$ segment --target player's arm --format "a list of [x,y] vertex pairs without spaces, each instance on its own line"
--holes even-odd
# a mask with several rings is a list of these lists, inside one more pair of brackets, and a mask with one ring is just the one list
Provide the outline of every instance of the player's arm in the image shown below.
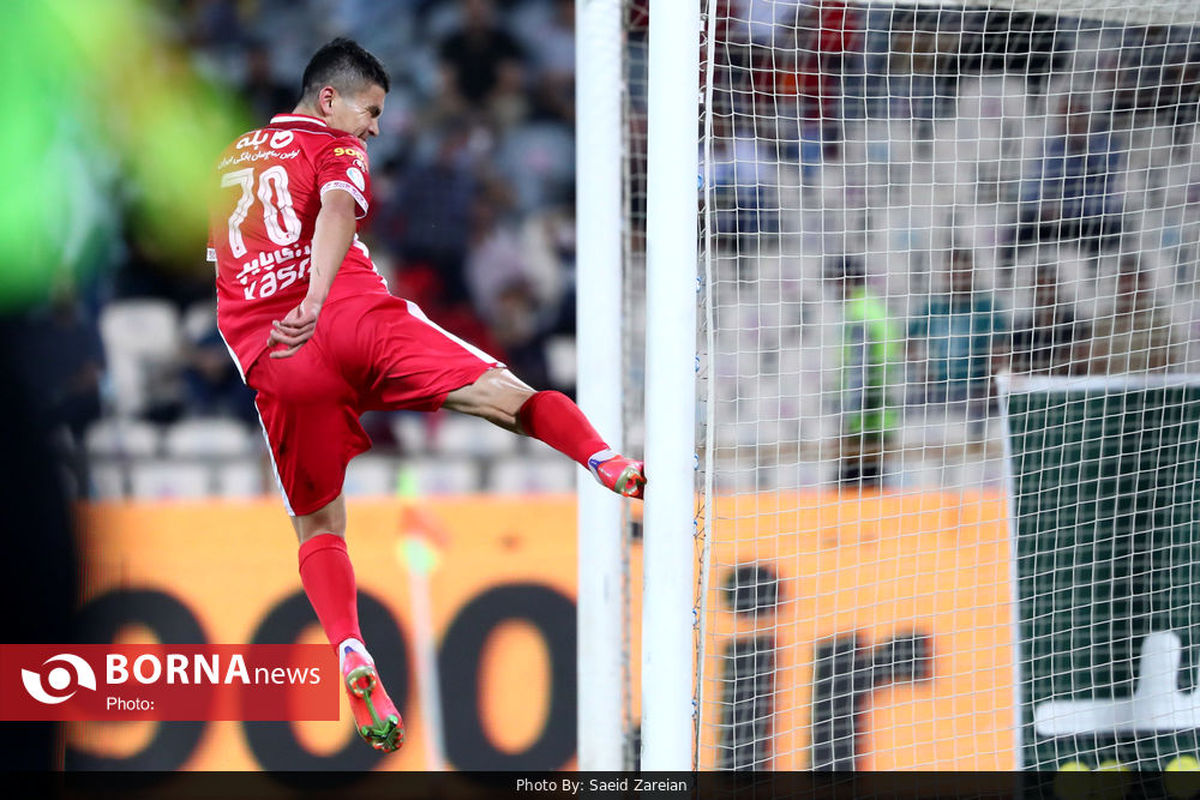
[[270,352],[272,358],[283,358],[293,355],[314,333],[320,311],[328,295],[334,279],[351,245],[357,226],[355,199],[346,191],[331,189],[322,194],[322,206],[316,218],[312,244],[309,286],[305,299],[282,320],[274,321],[268,344],[272,346],[279,344],[286,345],[288,349]]

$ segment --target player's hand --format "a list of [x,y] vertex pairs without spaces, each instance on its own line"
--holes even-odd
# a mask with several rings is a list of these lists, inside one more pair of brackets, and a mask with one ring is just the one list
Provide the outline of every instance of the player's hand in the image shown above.
[[321,306],[306,299],[283,318],[272,322],[272,330],[268,339],[268,346],[285,345],[288,349],[271,351],[270,358],[284,358],[292,356],[314,334]]

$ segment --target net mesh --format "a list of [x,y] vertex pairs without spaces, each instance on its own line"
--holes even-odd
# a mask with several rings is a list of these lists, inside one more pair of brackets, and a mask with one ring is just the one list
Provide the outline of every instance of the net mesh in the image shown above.
[[[644,453],[644,408],[645,296],[647,137],[647,108],[648,0],[623,0],[622,8],[624,39],[623,146],[623,198],[624,210],[622,279],[623,283],[622,333],[623,355],[623,432],[626,453]],[[637,509],[627,506],[624,527],[625,559],[623,565],[626,624],[622,627],[627,637],[622,646],[629,666],[623,682],[627,689],[624,703],[625,735],[625,768],[634,769],[639,761],[640,734],[637,721],[640,717],[640,618],[638,556],[641,540],[641,524],[633,514]]]
[[1011,431],[1017,592],[1020,602],[1018,696],[1022,698],[1020,758],[1030,767],[1045,768],[1070,764],[1122,764],[1131,769],[1162,771],[1181,755],[1192,756],[1200,749],[1200,694],[1195,696],[1199,613],[1196,568],[1200,540],[1195,536],[1200,500],[1197,465],[1200,454],[1200,384],[1191,378],[1053,379],[1018,383],[1007,404]]
[[[1181,735],[1195,679],[1195,468],[1200,414],[1191,388],[1132,389],[1118,377],[1196,373],[1196,260],[1200,243],[1200,136],[1200,4],[1193,0],[936,3],[704,0],[699,172],[701,202],[698,473],[697,764],[702,769],[1057,769],[1069,764],[1163,767],[1178,755],[1200,756],[1194,734]],[[645,219],[646,3],[629,2],[626,17],[626,192],[627,444],[640,448]],[[1085,381],[1086,389],[1047,388],[1013,393],[1007,419],[998,375]],[[1137,721],[1058,703],[1101,700]],[[1140,687],[1159,694],[1137,706]]]

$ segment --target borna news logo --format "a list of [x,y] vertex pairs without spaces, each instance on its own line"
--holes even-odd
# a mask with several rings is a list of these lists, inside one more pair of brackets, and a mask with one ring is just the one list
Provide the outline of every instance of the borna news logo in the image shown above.
[[339,715],[339,685],[336,658],[328,646],[293,644],[239,645],[0,645],[0,719],[16,721],[53,720],[104,721],[128,719],[273,721],[336,720]]
[[[97,687],[96,676],[89,664],[82,657],[69,653],[60,653],[45,660],[41,666],[50,668],[44,673],[21,669],[22,682],[26,691],[34,700],[47,705],[59,704],[70,699],[80,687],[95,691]],[[56,694],[52,694],[45,689],[46,684]],[[56,666],[59,662],[69,665],[70,669],[65,666]]]

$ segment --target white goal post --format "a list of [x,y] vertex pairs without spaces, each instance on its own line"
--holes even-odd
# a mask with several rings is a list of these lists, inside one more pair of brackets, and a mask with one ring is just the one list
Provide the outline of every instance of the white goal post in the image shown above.
[[[685,770],[693,768],[693,652],[695,396],[696,234],[696,141],[699,4],[654,0],[650,14],[659,21],[650,35],[650,91],[651,95],[649,193],[654,232],[647,242],[647,296],[654,298],[655,312],[647,315],[646,417],[657,422],[646,427],[645,460],[655,486],[645,502],[645,575],[653,587],[643,593],[642,694],[642,765],[644,769]],[[607,0],[577,0],[578,295],[579,403],[602,430],[620,430],[622,351],[613,334],[622,329],[620,299],[621,90],[623,86],[620,25],[624,4]],[[619,626],[622,619],[620,507],[580,479],[579,716],[579,758],[581,770],[625,768],[621,658],[627,655]]]
[[[622,174],[622,5],[620,0],[576,0],[577,30],[576,54],[577,306],[577,389],[579,405],[615,450],[622,451],[622,351],[618,339],[622,324]],[[595,483],[590,474],[578,472],[578,558],[577,657],[579,769],[587,771],[613,771],[624,767],[624,675],[623,626],[622,523],[620,499]]]

